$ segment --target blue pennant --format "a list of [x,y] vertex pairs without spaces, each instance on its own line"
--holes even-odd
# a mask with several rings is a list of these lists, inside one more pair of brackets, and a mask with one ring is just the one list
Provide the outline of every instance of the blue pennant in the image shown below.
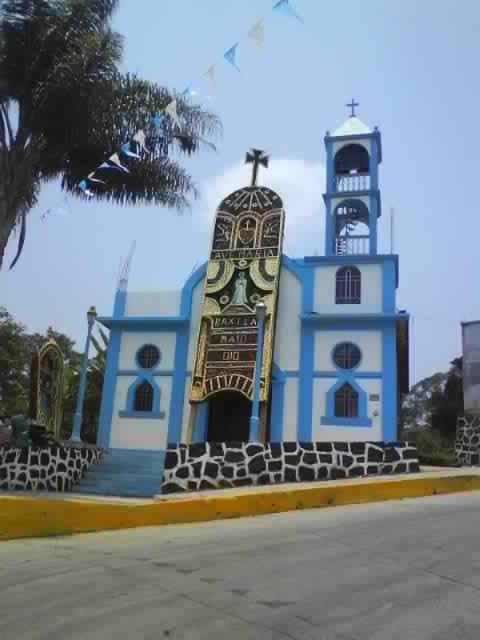
[[289,3],[289,0],[280,0],[273,6],[272,10],[277,12],[283,15],[296,18],[303,23],[303,18],[297,13]]
[[[136,153],[131,151],[131,143],[126,143],[122,145],[121,146],[121,152],[128,157],[141,160],[141,156]],[[139,146],[136,143],[135,146]]]
[[240,72],[240,70],[236,63],[235,59],[237,47],[238,47],[238,43],[235,43],[224,55],[224,59],[230,64],[238,71]]

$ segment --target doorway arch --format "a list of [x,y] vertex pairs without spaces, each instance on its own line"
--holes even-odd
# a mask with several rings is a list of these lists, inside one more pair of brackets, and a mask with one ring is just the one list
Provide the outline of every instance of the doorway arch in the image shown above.
[[209,411],[208,422],[207,441],[212,442],[248,442],[249,438],[249,422],[251,414],[252,404],[250,400],[238,392],[226,391],[217,393],[210,397],[209,402]]

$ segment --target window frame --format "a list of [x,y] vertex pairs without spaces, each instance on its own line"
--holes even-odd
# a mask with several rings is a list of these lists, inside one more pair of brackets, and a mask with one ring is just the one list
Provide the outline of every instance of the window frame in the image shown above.
[[[334,392],[334,418],[355,419],[360,418],[359,411],[359,405],[360,403],[359,394],[352,386],[349,382],[346,382]],[[341,400],[343,405],[339,414],[338,407],[337,403],[341,395],[345,396]]]
[[[342,371],[352,371],[356,370],[360,366],[362,359],[362,352],[358,345],[350,341],[346,340],[336,344],[333,348],[331,356],[334,366]],[[337,351],[343,348],[341,347],[350,349],[348,356],[344,354],[344,364],[346,361],[349,366],[339,365],[336,359]],[[356,363],[352,365],[352,351],[358,352],[358,359]],[[349,358],[348,362],[347,358]]]
[[[141,346],[138,350],[136,354],[136,362],[139,369],[146,371],[154,369],[161,363],[162,355],[160,349],[154,344],[149,343]],[[149,349],[156,353],[156,359],[157,360],[153,359],[153,364],[147,367],[142,365],[141,359],[142,353]]]
[[[354,265],[346,265],[337,269],[335,276],[335,304],[361,304],[361,283],[361,272],[359,268]],[[347,274],[351,274],[349,279]]]

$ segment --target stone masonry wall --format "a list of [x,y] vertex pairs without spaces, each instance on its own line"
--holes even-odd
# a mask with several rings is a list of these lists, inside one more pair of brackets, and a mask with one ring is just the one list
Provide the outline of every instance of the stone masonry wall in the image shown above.
[[308,443],[285,442],[280,444],[218,443],[207,443],[173,446],[168,449],[165,461],[161,493],[216,489],[234,487],[358,477],[370,475],[419,472],[418,451],[413,443],[405,442],[386,443],[380,442],[330,442]]
[[90,465],[103,459],[104,454],[103,450],[92,447],[71,448],[63,447],[38,448],[32,447],[23,449],[6,447],[0,447],[0,490],[31,490],[68,491],[84,476]]
[[455,447],[457,463],[467,466],[480,465],[480,416],[466,415],[458,418],[457,422]]

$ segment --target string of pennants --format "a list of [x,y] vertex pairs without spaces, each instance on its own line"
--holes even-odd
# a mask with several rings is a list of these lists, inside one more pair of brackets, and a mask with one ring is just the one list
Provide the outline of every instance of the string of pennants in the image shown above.
[[[100,165],[79,183],[78,187],[84,194],[88,198],[94,197],[94,193],[89,189],[89,182],[94,183],[105,184],[107,183],[95,174],[104,169],[110,169],[129,174],[129,169],[122,164],[121,156],[139,160],[150,150],[146,147],[146,136],[144,130],[139,130],[133,137],[131,141],[122,144],[119,152],[116,152]],[[169,118],[172,125],[178,128],[182,125],[177,110],[177,98],[173,98],[165,108],[152,116],[152,124],[154,129],[160,137],[165,117]],[[265,33],[265,19],[261,16],[249,30],[247,34],[247,40],[253,46],[260,48],[264,47]],[[278,0],[272,7],[273,12],[304,22],[303,18],[296,12],[289,0]],[[242,41],[237,41],[223,54],[222,59],[240,73],[237,61],[237,50]],[[212,90],[216,88],[217,63],[210,66],[201,77],[207,80]],[[180,96],[184,99],[198,94],[190,83]],[[168,143],[164,150],[166,155],[168,152]]]

